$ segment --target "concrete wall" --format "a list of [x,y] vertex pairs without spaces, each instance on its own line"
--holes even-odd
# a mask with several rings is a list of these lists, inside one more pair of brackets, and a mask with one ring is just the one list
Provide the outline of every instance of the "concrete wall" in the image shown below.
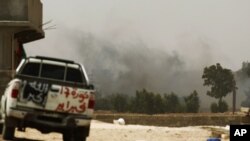
[[12,34],[7,32],[3,32],[1,33],[0,31],[0,70],[10,70],[12,67]]
[[42,18],[43,16],[42,11],[43,7],[41,2],[39,1],[41,0],[28,0],[28,18],[31,23],[37,28],[41,28],[40,29],[42,28],[41,24],[42,26]]
[[13,37],[11,33],[7,32],[0,32],[0,95],[3,94],[4,88],[5,90],[6,85],[8,82],[12,77],[12,47]]
[[28,19],[28,1],[26,0],[0,0],[0,20],[6,20],[23,21],[27,21]]
[[39,1],[41,0],[0,0],[0,22],[3,21],[25,21],[29,22],[33,28],[41,29],[42,27],[42,3]]
[[2,93],[6,86],[8,81],[10,81],[12,77],[16,67],[20,59],[17,54],[18,54],[18,48],[20,48],[21,44],[33,41],[40,39],[44,37],[44,32],[42,29],[42,4],[40,0],[0,0],[0,97]]
[[[33,41],[44,37],[44,34],[42,28],[42,4],[40,0],[0,0],[0,71],[3,70],[11,70],[16,69],[12,67],[17,65],[16,64],[12,65],[15,59],[15,55],[13,58],[12,54],[14,54],[15,49],[17,45],[17,40],[19,40],[19,42],[27,42]],[[26,40],[24,41],[24,39],[28,39]],[[28,24],[23,24],[26,23]]]

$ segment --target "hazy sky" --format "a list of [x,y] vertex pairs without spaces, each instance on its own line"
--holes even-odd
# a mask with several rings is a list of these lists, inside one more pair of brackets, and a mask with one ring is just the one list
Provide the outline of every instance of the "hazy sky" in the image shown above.
[[[250,0],[244,0],[180,0],[176,1],[172,0],[76,0],[72,1],[66,0],[43,0],[44,14],[44,22],[51,20],[54,21],[47,26],[56,24],[56,30],[46,30],[46,38],[42,40],[25,45],[29,55],[43,54],[60,57],[63,56],[71,59],[75,59],[72,55],[75,51],[75,47],[72,40],[67,37],[68,31],[77,32],[82,32],[90,34],[102,40],[109,40],[116,43],[129,43],[139,40],[144,43],[149,47],[168,52],[177,52],[187,62],[187,67],[191,68],[201,67],[205,65],[209,65],[213,63],[220,62],[225,66],[235,70],[240,68],[242,61],[250,60]],[[60,50],[60,54],[56,53],[55,50]]]
[[[96,83],[94,84],[104,93],[111,93],[116,92],[133,93],[139,89],[146,88],[152,91],[163,93],[173,91],[182,96],[189,94],[196,89],[201,95],[202,99],[209,104],[209,97],[205,94],[206,90],[201,79],[203,68],[219,62],[224,67],[230,68],[235,71],[240,69],[242,62],[250,60],[250,0],[138,0],[43,0],[44,14],[44,22],[52,20],[50,24],[44,26],[44,28],[51,26],[56,25],[56,29],[52,30],[45,30],[46,35],[45,39],[24,45],[28,55],[43,55],[71,59],[82,62],[87,66],[88,72],[93,75],[93,79]],[[244,90],[250,85],[246,84],[242,87],[238,83],[239,93],[238,106],[244,98]],[[227,97],[229,102],[231,97]]]

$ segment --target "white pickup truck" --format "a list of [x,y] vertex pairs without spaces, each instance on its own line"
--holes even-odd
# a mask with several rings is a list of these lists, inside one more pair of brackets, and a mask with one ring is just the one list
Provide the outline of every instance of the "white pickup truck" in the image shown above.
[[89,134],[90,123],[93,116],[95,100],[95,91],[93,85],[90,84],[85,70],[83,66],[72,61],[58,59],[45,57],[29,57],[22,60],[16,71],[14,79],[10,81],[1,100],[1,112],[4,122],[2,132],[3,139],[8,140],[14,139],[15,127],[20,131],[25,131],[26,127],[36,128],[43,133],[56,132],[63,133],[63,141],[85,141]]

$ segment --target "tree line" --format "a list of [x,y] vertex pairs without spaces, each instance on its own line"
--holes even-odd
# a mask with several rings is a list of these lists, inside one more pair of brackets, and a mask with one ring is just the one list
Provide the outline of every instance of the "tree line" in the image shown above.
[[163,95],[148,91],[145,89],[141,90],[136,91],[134,96],[129,96],[125,94],[122,94],[118,93],[106,96],[98,95],[97,94],[96,101],[96,105],[95,109],[98,110],[106,110],[116,112],[128,112],[133,113],[152,114],[173,113],[187,112],[188,113],[196,113],[199,111],[200,105],[200,100],[198,94],[195,90],[189,95],[184,97],[178,97],[178,95],[173,92],[169,94],[163,94]]
[[[181,112],[194,113],[198,112],[200,107],[200,101],[199,96],[196,90],[195,90],[187,96],[183,97],[178,97],[178,95],[174,92],[167,94],[160,94],[148,91],[145,89],[136,91],[134,96],[129,96],[125,94],[119,93],[108,95],[103,96],[103,95],[98,94],[96,98],[96,110],[107,110],[116,112],[120,112],[143,113],[150,114],[173,113],[177,113]],[[224,99],[228,94],[237,90],[236,83],[233,72],[230,69],[224,68],[218,63],[204,68],[203,73],[201,77],[204,81],[203,85],[210,88],[206,94],[209,96],[214,98],[219,101],[211,103],[210,108],[211,112],[224,112],[228,111],[228,105]],[[249,77],[250,75],[250,63],[244,62],[240,71]]]

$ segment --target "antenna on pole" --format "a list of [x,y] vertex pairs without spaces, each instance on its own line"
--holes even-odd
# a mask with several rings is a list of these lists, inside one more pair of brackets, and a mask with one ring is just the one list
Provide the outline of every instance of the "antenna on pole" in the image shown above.
[[56,25],[52,25],[52,26],[47,27],[42,30],[47,30],[56,29]]
[[53,25],[46,27],[43,26],[47,25],[53,22],[53,20],[50,20],[46,22],[41,25],[40,26],[40,27],[44,27],[43,29],[43,30],[47,30],[56,29],[56,25]]
[[236,86],[233,90],[233,100],[232,103],[233,101],[232,105],[233,103],[232,107],[233,105],[232,113],[233,111],[233,116],[236,110],[236,92],[237,88]]

